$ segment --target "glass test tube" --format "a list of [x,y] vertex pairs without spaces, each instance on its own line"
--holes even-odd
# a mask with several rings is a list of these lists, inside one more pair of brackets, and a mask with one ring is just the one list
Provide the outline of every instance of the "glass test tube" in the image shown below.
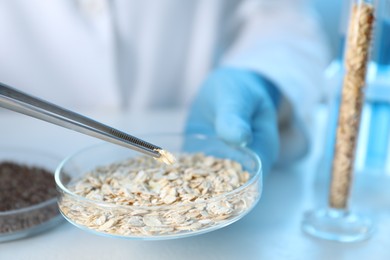
[[358,133],[364,96],[363,89],[365,85],[366,73],[374,21],[374,9],[371,1],[367,0],[356,0],[352,5],[346,44],[344,61],[345,73],[343,83],[337,130],[335,149],[332,168],[332,178],[330,186],[329,207],[337,209],[346,209],[351,185],[356,146],[357,146]]
[[360,241],[368,238],[373,233],[374,229],[372,220],[349,210],[348,203],[352,181],[353,171],[360,123],[364,98],[364,88],[366,84],[366,74],[374,20],[374,9],[371,1],[358,0],[354,0],[352,4],[347,35],[344,58],[344,75],[338,117],[336,136],[333,155],[331,181],[329,191],[328,207],[305,212],[302,224],[303,230],[310,235],[324,239],[342,242],[351,242]]

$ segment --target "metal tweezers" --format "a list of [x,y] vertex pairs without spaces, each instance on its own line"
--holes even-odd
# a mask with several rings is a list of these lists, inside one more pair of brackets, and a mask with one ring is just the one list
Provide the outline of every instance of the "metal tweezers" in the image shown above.
[[160,158],[162,148],[135,137],[111,127],[84,116],[48,102],[21,92],[2,83],[0,83],[0,107],[1,107],[33,117],[88,135],[119,145],[126,147],[156,158]]

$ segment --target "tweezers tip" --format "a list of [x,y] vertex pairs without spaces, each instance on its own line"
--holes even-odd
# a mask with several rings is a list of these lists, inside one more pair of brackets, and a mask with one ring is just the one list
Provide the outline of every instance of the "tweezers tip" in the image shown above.
[[155,159],[160,162],[164,163],[168,165],[173,165],[176,161],[176,159],[173,154],[165,150],[161,149],[154,149],[154,151],[157,151],[160,155],[160,157],[156,158]]

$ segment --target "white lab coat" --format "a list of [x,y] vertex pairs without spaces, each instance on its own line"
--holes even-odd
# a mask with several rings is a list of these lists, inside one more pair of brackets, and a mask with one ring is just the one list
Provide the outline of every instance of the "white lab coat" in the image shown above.
[[245,0],[111,0],[13,0],[0,2],[0,81],[73,110],[92,108],[108,110],[128,109],[137,110],[159,109],[163,107],[187,107],[207,74],[213,67],[222,64],[255,70],[277,84],[293,108],[297,119],[303,119],[312,112],[313,106],[320,97],[322,72],[328,61],[327,50],[315,17],[301,0]]

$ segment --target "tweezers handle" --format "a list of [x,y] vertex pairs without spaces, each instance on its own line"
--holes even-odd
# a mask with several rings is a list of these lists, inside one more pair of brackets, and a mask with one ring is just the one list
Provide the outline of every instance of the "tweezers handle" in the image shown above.
[[71,111],[41,99],[34,97],[10,87],[0,82],[0,106],[7,109],[33,117],[51,123],[97,138],[132,149],[137,151],[157,158],[160,157],[160,153],[157,151],[163,149],[159,147],[123,132],[82,115]]

